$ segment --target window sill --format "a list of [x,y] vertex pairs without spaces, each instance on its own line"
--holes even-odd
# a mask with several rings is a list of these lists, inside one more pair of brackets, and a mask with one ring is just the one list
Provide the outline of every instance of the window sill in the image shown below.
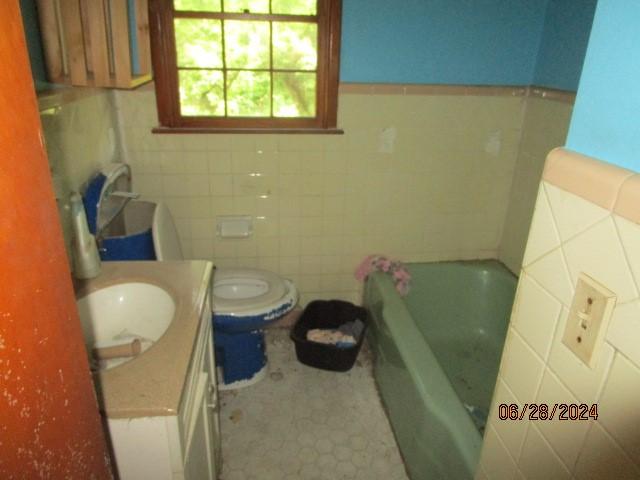
[[152,129],[152,133],[157,134],[313,134],[336,135],[340,135],[344,134],[344,130],[337,128],[330,128],[326,129],[318,128],[217,128],[163,127],[157,127]]

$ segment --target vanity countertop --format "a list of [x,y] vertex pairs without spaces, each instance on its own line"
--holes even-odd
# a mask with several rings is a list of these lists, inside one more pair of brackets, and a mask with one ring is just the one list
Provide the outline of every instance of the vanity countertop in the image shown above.
[[77,283],[76,297],[80,298],[89,293],[114,284],[126,282],[144,282],[162,287],[170,293],[176,304],[174,318],[164,335],[138,358],[113,368],[94,373],[94,381],[101,410],[110,418],[126,418],[176,415],[178,411],[205,300],[212,273],[212,263],[205,261],[137,261],[133,262],[103,262],[101,274],[96,278]]

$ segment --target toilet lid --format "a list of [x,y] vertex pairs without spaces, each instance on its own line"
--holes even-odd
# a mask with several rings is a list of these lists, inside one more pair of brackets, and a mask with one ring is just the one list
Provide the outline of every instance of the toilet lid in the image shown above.
[[215,270],[212,286],[213,313],[231,315],[261,308],[278,302],[287,292],[287,288],[282,278],[272,272],[255,269],[235,269],[224,268]]
[[182,260],[184,259],[178,234],[171,214],[167,206],[162,202],[157,202],[154,212],[152,227],[152,234],[155,252],[157,260]]

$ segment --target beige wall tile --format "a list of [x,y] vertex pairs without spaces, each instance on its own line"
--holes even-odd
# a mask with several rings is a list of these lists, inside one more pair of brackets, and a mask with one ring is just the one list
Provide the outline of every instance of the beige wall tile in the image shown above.
[[548,200],[559,231],[561,240],[565,241],[582,232],[606,217],[610,215],[610,211],[592,203],[576,195],[545,182],[544,185]]
[[527,480],[550,480],[548,479],[561,480],[571,478],[571,474],[549,444],[544,438],[534,423],[530,423],[518,464],[519,469]]
[[501,377],[514,395],[523,402],[529,402],[534,399],[542,377],[544,369],[544,364],[542,360],[518,333],[512,327],[508,335],[504,350],[500,372]]
[[621,446],[628,455],[636,461],[640,461],[640,437],[638,433],[638,425],[640,425],[640,410],[637,405],[640,394],[640,370],[622,355],[617,354],[599,402],[599,415],[598,420],[601,424]]
[[[539,403],[573,403],[598,404],[598,421],[551,421],[525,422],[528,433],[517,466],[525,478],[564,478],[571,474],[577,479],[634,478],[639,477],[640,449],[636,401],[640,393],[640,373],[637,341],[640,334],[640,301],[637,283],[640,254],[640,231],[636,223],[612,214],[613,202],[603,202],[603,196],[591,198],[583,192],[584,188],[568,181],[558,186],[543,181],[540,186],[535,215],[529,237],[524,269],[519,283],[517,307],[514,311],[512,328],[523,332],[524,338],[514,334],[508,336],[499,375],[521,404],[531,401],[523,396],[538,380],[528,372],[538,372],[542,361],[536,354],[525,355],[525,339],[536,346],[535,335],[541,335],[540,320],[548,309],[537,290],[527,287],[532,277],[536,284],[563,304],[547,361],[543,363],[545,374],[536,398]],[[562,342],[575,280],[580,271],[587,273],[612,289],[618,298],[609,330],[594,367],[590,368],[577,358]],[[553,178],[572,175],[589,182],[592,188],[603,190],[609,200],[614,197],[627,172],[612,166],[604,166],[575,154],[557,151],[549,156]],[[512,434],[491,415],[488,422],[505,444]],[[532,308],[529,316],[519,314],[525,297]],[[504,454],[498,461],[511,466],[511,455]],[[548,240],[556,225],[562,235]],[[515,371],[532,379],[528,381],[516,377]],[[637,192],[626,191],[631,199]],[[628,180],[624,185],[628,188],[634,183]],[[549,196],[551,209],[544,201]]]
[[[54,108],[42,111],[40,115],[50,169],[56,177],[56,187],[60,197],[57,201],[66,248],[69,255],[71,240],[71,221],[67,205],[70,192],[82,190],[88,180],[107,164],[123,160],[123,152],[119,149],[117,117],[115,112],[113,94],[105,91],[81,98],[73,102]],[[158,178],[140,181],[140,185],[150,197],[159,194]],[[138,135],[130,135],[127,139],[140,143]]]
[[548,292],[561,302],[566,307],[570,307],[574,293],[574,288],[570,278],[567,265],[561,248],[557,248],[522,269],[539,284],[544,285]]
[[544,188],[539,188],[537,198],[534,214],[524,254],[523,265],[527,265],[556,248],[560,245],[560,239]]
[[[524,339],[536,352],[542,359],[546,359],[549,352],[562,306],[560,302],[552,296],[538,284],[528,275],[523,274],[520,278],[517,303],[512,316],[511,323]],[[522,399],[526,401],[527,397]]]
[[[174,198],[199,196],[204,180],[196,180],[207,162],[211,216],[234,213],[256,215],[256,237],[318,236],[324,238],[318,251],[330,256],[348,253],[351,271],[359,258],[375,250],[410,259],[474,258],[495,255],[502,235],[523,123],[530,127],[532,136],[551,135],[561,123],[560,108],[538,98],[528,109],[529,117],[523,117],[523,97],[487,96],[484,91],[467,92],[463,95],[413,94],[409,96],[378,92],[374,95],[340,95],[339,123],[346,135],[148,135],[149,127],[156,124],[153,92],[116,92],[119,115],[136,134],[134,141],[123,133],[123,146],[128,158],[143,158],[138,154],[161,153],[157,164],[173,178],[164,178],[162,195]],[[392,153],[378,153],[381,131],[391,127],[396,128],[397,136]],[[202,219],[207,210],[192,203],[193,211],[182,211],[182,218]],[[140,175],[152,174],[152,161],[142,160]],[[338,252],[339,237],[345,235],[350,239],[342,241],[344,252]],[[550,127],[543,126],[545,114]],[[527,146],[531,158],[535,149]],[[260,173],[263,177],[245,177]]]
[[618,301],[622,303],[632,300],[638,296],[638,291],[632,276],[628,262],[623,250],[612,218],[609,217],[563,244],[562,248],[564,252],[573,284],[575,285],[579,274],[583,272],[600,282],[615,293]]
[[522,122],[520,142],[516,153],[517,157],[508,205],[508,210],[501,242],[500,259],[515,273],[519,272],[536,201],[536,194],[547,154],[551,149],[564,144],[567,132],[572,107],[571,103],[562,103],[534,97],[527,97]]
[[[622,245],[629,263],[631,271],[637,286],[640,288],[640,225],[634,222],[628,220],[618,215],[613,215],[614,219]],[[638,185],[640,188],[640,183]]]
[[638,367],[640,367],[640,349],[638,343],[638,339],[640,339],[640,301],[636,300],[625,304],[617,305],[614,310],[611,322],[607,335],[607,341],[616,349],[621,352]]
[[516,466],[513,460],[510,456],[503,443],[496,433],[492,428],[488,428],[485,434],[485,438],[480,459],[480,464],[487,477],[493,480],[512,480],[515,474]]
[[578,480],[608,480],[612,479],[621,480],[632,480],[640,478],[640,469],[624,452],[620,447],[602,427],[598,423],[594,423],[591,428],[588,434],[576,466],[575,475]]
[[[589,426],[590,422],[585,420],[575,421],[560,420],[557,410],[553,420],[540,421],[536,423],[544,437],[566,466],[572,468],[577,459]],[[574,404],[579,403],[554,373],[547,369],[544,376],[536,402],[549,406],[549,416],[553,411],[553,405],[560,404]]]
[[521,448],[526,433],[527,423],[519,421],[503,421],[498,419],[498,405],[503,404],[512,405],[510,404],[523,405],[524,402],[519,401],[513,394],[501,378],[499,378],[496,384],[496,388],[494,393],[493,406],[490,417],[493,421],[493,427],[513,459],[519,458]]

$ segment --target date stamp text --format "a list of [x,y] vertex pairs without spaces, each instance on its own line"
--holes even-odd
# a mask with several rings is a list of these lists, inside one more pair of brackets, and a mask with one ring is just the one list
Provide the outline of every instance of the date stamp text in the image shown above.
[[509,420],[516,421],[529,420],[533,421],[542,420],[555,420],[578,421],[597,420],[598,416],[598,405],[577,404],[573,403],[568,404],[562,403],[557,404],[535,403],[527,403],[523,405],[501,403],[498,406],[498,418],[501,420]]

